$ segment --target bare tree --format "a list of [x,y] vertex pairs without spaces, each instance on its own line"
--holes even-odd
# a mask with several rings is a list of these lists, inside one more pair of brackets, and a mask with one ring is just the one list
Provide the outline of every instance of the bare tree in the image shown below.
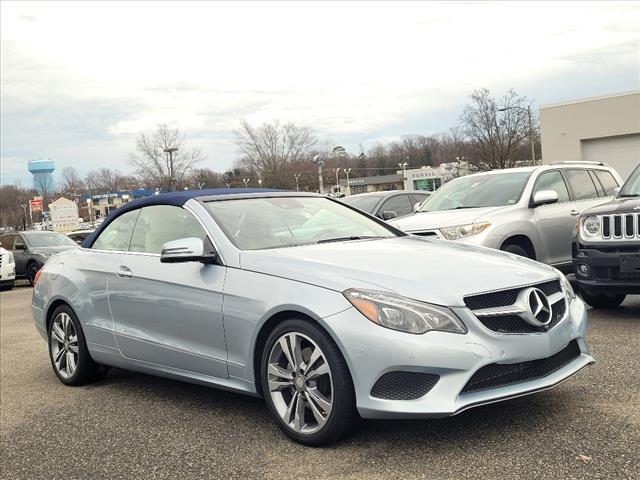
[[518,148],[527,137],[529,133],[529,127],[527,109],[528,101],[527,97],[521,96],[511,89],[500,99],[493,98],[487,89],[475,90],[471,96],[471,103],[465,106],[460,120],[462,129],[468,140],[469,160],[470,164],[482,170],[514,167],[518,161],[526,160],[518,156]]
[[59,190],[62,195],[66,195],[72,197],[72,198],[77,196],[84,190],[84,183],[78,170],[74,166],[70,166],[63,169],[61,173],[62,181],[59,186]]
[[310,160],[318,141],[312,130],[305,127],[299,127],[291,123],[281,124],[277,121],[266,123],[256,128],[243,120],[240,130],[236,131],[236,142],[242,155],[238,166],[252,172],[261,179],[264,185],[272,187],[281,187],[290,188],[293,181],[293,170],[299,168],[299,164]]
[[225,186],[222,175],[208,168],[202,168],[198,169],[194,169],[189,178],[190,188],[200,189],[205,188],[219,188]]
[[86,187],[93,193],[106,193],[115,192],[123,190],[127,190],[127,178],[122,173],[115,169],[111,169],[106,167],[103,167],[97,170],[88,171],[85,181]]
[[178,128],[169,126],[161,123],[153,134],[141,133],[137,140],[136,150],[130,154],[130,162],[135,168],[140,177],[153,186],[173,190],[184,185],[185,181],[197,163],[205,159],[200,149],[187,147],[185,136]]

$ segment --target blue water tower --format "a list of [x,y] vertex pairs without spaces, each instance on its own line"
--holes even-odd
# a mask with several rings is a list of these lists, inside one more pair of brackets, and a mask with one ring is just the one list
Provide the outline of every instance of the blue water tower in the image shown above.
[[54,191],[53,173],[55,169],[55,163],[49,159],[40,159],[36,160],[30,160],[28,163],[28,170],[33,176],[33,182],[34,188],[41,196],[50,195]]

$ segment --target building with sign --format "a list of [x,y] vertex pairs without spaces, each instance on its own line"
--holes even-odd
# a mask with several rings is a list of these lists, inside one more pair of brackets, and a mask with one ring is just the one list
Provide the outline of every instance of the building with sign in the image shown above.
[[135,199],[147,197],[159,193],[159,191],[154,189],[139,189],[130,191],[122,191],[90,195],[86,194],[82,196],[83,208],[86,212],[84,204],[88,210],[86,216],[89,221],[106,217],[111,211],[126,203]]
[[68,232],[77,228],[80,222],[78,207],[75,201],[62,197],[49,204],[50,224],[50,228],[55,231],[62,232]]
[[367,177],[349,178],[349,188],[350,192],[346,192],[346,179],[340,179],[340,185],[342,193],[349,193],[352,195],[371,192],[384,191],[401,190],[403,187],[402,178],[402,174],[394,174],[390,175],[384,175]]
[[[434,168],[429,166],[425,166],[418,169],[411,169],[405,170],[404,190],[418,190],[422,191],[433,192],[452,178],[451,169],[442,166]],[[400,177],[402,173],[400,170]]]

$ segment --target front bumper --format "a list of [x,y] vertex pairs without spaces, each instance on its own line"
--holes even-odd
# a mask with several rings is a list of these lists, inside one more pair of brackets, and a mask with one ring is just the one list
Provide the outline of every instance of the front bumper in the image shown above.
[[609,246],[601,247],[588,247],[574,241],[573,250],[573,264],[576,280],[581,289],[588,293],[599,294],[640,294],[640,271],[627,266],[631,261],[640,264],[640,248],[627,247],[619,248]]
[[[359,413],[363,418],[420,418],[452,416],[472,407],[529,394],[555,386],[595,361],[590,355],[584,337],[588,325],[585,305],[579,298],[572,302],[565,320],[548,332],[522,335],[497,333],[484,328],[467,308],[453,309],[469,329],[467,334],[456,334],[440,332],[429,332],[423,335],[412,335],[383,328],[370,322],[353,308],[326,319],[345,356],[353,378]],[[491,364],[511,364],[548,358],[564,349],[573,341],[577,342],[579,353],[568,363],[548,375],[528,381],[467,393],[461,393],[473,375],[481,368]],[[422,397],[410,400],[382,399],[371,395],[372,388],[384,374],[397,371],[425,373],[439,376],[437,383]]]

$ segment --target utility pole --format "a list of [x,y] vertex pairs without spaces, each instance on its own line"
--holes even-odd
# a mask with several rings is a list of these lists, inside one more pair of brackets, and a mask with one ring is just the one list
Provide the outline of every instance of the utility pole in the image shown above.
[[406,179],[405,174],[406,168],[408,165],[407,161],[402,163],[399,163],[398,165],[402,170],[402,188],[405,189],[406,189],[405,182],[406,184]]
[[347,191],[346,195],[350,197],[351,193],[349,181],[349,174],[351,170],[351,168],[347,168],[349,169],[344,169],[344,171],[346,175],[346,185],[347,183],[346,190]]
[[301,174],[297,173],[299,174],[295,174],[294,177],[296,184],[296,191],[299,191],[299,179],[301,175]]
[[318,172],[319,188],[319,192],[322,196],[323,192],[323,183],[322,166],[324,162],[324,160],[319,156],[321,155],[315,155],[313,158],[313,162],[317,164],[318,166]]
[[164,152],[169,154],[169,173],[170,191],[176,191],[175,172],[173,160],[173,154],[179,149],[176,147],[164,148]]

